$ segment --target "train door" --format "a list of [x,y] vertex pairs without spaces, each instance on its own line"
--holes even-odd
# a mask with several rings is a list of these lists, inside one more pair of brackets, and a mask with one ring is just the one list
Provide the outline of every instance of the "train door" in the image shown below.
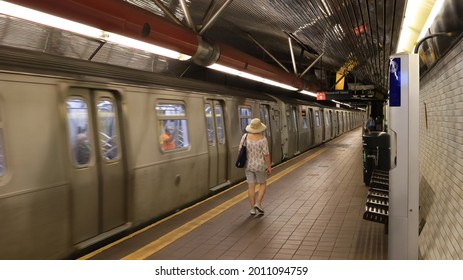
[[344,123],[343,112],[340,112],[340,123],[339,121],[340,125],[340,134],[344,133]]
[[288,116],[288,122],[289,144],[289,148],[288,146],[289,155],[292,156],[300,153],[299,148],[299,136],[298,115],[298,108],[295,106],[290,106],[290,113]]
[[331,138],[331,128],[332,124],[331,123],[329,117],[328,109],[325,109],[323,114],[324,114],[325,130],[325,140],[330,140]]
[[322,142],[325,142],[326,140],[326,134],[325,130],[326,132],[325,121],[325,113],[324,109],[320,109],[320,123],[322,130]]
[[309,121],[310,139],[310,145],[311,147],[314,146],[315,142],[315,134],[316,134],[314,126],[314,122],[313,109],[311,108],[310,107],[308,113]]
[[280,162],[283,158],[283,152],[282,141],[281,132],[282,130],[280,118],[281,118],[281,114],[280,110],[273,108],[272,107],[271,114],[272,140],[271,147],[272,145],[272,150],[271,155],[272,163],[276,163]]
[[117,96],[114,92],[106,90],[96,90],[84,88],[70,88],[65,97],[67,130],[71,163],[70,173],[72,197],[72,217],[73,243],[76,244],[123,225],[127,222],[126,213],[126,170],[124,162],[123,145],[123,139],[120,127],[122,110]]
[[205,115],[206,119],[209,159],[209,186],[212,187],[217,186],[227,181],[227,154],[224,121],[223,106],[221,101],[208,99],[205,104]]
[[336,124],[334,119],[333,118],[332,110],[329,110],[329,119],[331,126],[331,138],[334,138],[336,134],[335,135],[335,130]]
[[272,146],[273,142],[272,135],[272,127],[270,121],[270,109],[269,105],[260,105],[260,116],[261,122],[265,124],[267,127],[267,128],[264,132],[264,136],[266,137],[269,144],[268,146],[269,148],[270,155],[274,154],[273,153]]

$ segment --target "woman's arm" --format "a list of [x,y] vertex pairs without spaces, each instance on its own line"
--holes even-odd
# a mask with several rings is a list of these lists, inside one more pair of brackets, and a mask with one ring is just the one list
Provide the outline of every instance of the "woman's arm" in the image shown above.
[[264,157],[264,158],[266,165],[266,169],[267,175],[270,175],[271,173],[271,165],[270,156],[269,154],[265,154]]

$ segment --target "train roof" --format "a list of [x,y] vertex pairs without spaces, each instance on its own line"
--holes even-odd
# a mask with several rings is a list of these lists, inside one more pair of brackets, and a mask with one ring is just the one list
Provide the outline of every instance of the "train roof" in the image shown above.
[[199,93],[224,94],[246,98],[252,98],[270,101],[275,101],[267,94],[249,90],[245,90],[228,87],[218,84],[214,84],[201,81],[158,74],[156,73],[96,62],[81,60],[77,59],[10,47],[0,46],[0,70],[12,71],[22,73],[39,74],[56,77],[67,78],[75,78],[80,79],[84,78],[90,81],[99,81],[115,83],[127,83],[132,85],[150,87],[157,87],[162,86],[171,89],[177,89],[190,90]]

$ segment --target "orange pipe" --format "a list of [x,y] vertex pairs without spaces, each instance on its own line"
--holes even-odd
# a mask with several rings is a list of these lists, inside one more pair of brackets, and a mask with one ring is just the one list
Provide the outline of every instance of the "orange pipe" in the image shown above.
[[[157,16],[150,12],[121,0],[17,0],[10,0],[9,2],[74,21],[97,28],[149,43],[155,44],[159,46],[192,56],[196,53],[198,42],[198,36],[188,29],[182,26],[174,24],[164,18]],[[142,36],[143,27],[146,22],[151,26],[151,33],[146,37]]]
[[[176,24],[164,18],[136,6],[120,0],[7,0],[9,2],[57,16],[121,35],[150,43],[188,55],[193,57],[197,50],[199,42],[198,35],[188,28]],[[289,85],[299,89],[315,90],[299,78],[249,55],[225,45],[219,45],[220,53],[217,63],[232,68],[245,71],[251,74]],[[141,35],[144,24],[149,24],[151,32],[146,36]]]

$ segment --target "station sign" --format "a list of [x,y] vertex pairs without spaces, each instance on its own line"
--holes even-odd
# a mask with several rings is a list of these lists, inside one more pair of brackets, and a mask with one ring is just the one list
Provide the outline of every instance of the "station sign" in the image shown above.
[[317,100],[338,100],[336,101],[344,100],[348,100],[352,99],[352,93],[353,92],[344,90],[345,91],[333,91],[317,92]]

